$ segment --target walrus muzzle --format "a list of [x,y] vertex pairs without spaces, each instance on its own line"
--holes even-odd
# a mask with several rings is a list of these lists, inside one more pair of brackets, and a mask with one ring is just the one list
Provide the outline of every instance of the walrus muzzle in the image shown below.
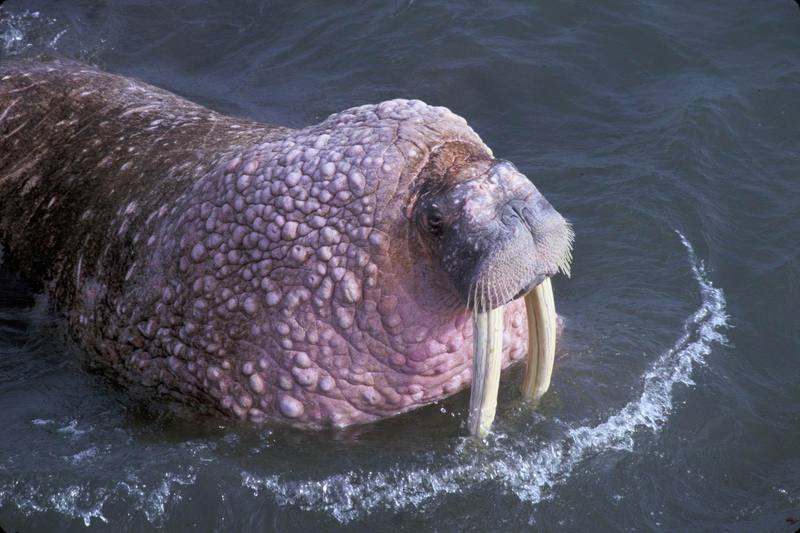
[[442,264],[473,315],[473,377],[468,426],[471,434],[483,436],[490,430],[495,414],[503,350],[503,309],[505,304],[523,296],[526,303],[528,334],[527,368],[522,387],[523,397],[537,402],[549,388],[554,361],[556,334],[556,314],[550,277],[559,272],[569,275],[573,234],[570,226],[526,177],[519,173],[513,165],[504,161],[497,161],[483,172],[477,172],[468,165],[459,170],[459,174],[478,177],[460,181],[447,191],[447,201],[435,198],[426,201],[431,205],[458,205],[457,215],[444,215],[449,224],[441,239]]
[[[516,237],[504,245],[492,256],[471,288],[474,331],[473,381],[468,422],[470,434],[482,436],[488,433],[495,415],[503,348],[503,304],[520,297],[525,298],[528,332],[527,366],[522,386],[523,397],[536,403],[548,390],[553,370],[556,342],[556,314],[550,276],[559,271],[569,274],[573,235],[570,226],[540,194],[533,201],[523,202],[514,199],[504,206],[502,218],[505,227],[517,228]],[[552,255],[553,249],[561,250],[556,262],[542,264],[541,255]],[[549,250],[551,254],[540,254],[539,249]]]

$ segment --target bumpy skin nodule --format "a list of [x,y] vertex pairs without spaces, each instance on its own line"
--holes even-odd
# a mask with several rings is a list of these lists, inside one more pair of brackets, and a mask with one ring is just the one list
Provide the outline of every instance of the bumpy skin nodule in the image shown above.
[[[146,84],[64,60],[12,62],[0,65],[0,241],[6,246],[6,259],[32,278],[43,280],[56,305],[65,312],[71,331],[93,359],[123,378],[246,420],[279,420],[301,427],[342,426],[366,422],[415,408],[463,389],[471,382],[472,331],[469,311],[436,260],[413,238],[408,211],[416,180],[434,152],[448,142],[458,142],[491,160],[491,153],[463,119],[442,108],[415,101],[397,100],[345,110],[308,129],[291,130],[223,116]],[[514,301],[506,308],[505,365],[524,356],[526,331],[523,304]]]

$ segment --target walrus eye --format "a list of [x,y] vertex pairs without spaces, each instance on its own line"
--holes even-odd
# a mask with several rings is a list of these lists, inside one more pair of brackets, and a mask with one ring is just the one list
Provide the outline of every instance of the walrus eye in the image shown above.
[[423,215],[423,222],[427,229],[433,236],[438,237],[442,235],[444,230],[444,223],[442,215],[439,211],[435,209]]

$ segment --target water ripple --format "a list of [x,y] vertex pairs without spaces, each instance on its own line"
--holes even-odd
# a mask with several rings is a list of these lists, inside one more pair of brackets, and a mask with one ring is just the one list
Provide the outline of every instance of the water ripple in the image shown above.
[[727,342],[722,330],[729,326],[723,290],[712,285],[702,262],[697,260],[691,243],[678,231],[679,237],[687,252],[691,271],[701,294],[701,306],[685,320],[683,333],[670,349],[661,354],[644,377],[641,395],[598,425],[567,428],[561,440],[532,451],[529,441],[522,442],[505,435],[494,435],[488,448],[476,453],[467,445],[444,467],[423,466],[416,469],[394,467],[382,472],[353,471],[317,480],[289,481],[278,475],[260,476],[246,471],[242,473],[242,484],[258,495],[264,490],[281,505],[294,505],[306,510],[326,512],[342,523],[347,523],[378,511],[421,507],[449,494],[463,493],[485,482],[494,482],[523,501],[535,504],[550,496],[552,488],[567,479],[577,465],[591,454],[612,450],[634,450],[636,432],[643,429],[655,434],[662,429],[673,408],[674,389],[677,384],[693,385],[691,374],[695,366],[703,365],[714,344]]

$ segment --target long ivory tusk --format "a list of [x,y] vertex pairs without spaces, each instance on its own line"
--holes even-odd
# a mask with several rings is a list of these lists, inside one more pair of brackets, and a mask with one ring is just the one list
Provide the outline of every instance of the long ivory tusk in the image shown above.
[[473,317],[473,343],[474,347],[473,364],[473,380],[471,392],[468,425],[470,434],[483,438],[489,431],[495,417],[502,359],[503,323],[503,307],[501,306],[487,312],[474,312]]
[[527,362],[527,367],[522,387],[522,394],[525,398],[536,401],[540,399],[547,391],[550,385],[554,362],[556,339],[556,315],[551,282],[549,278],[546,279],[525,296],[526,309],[529,334]]

